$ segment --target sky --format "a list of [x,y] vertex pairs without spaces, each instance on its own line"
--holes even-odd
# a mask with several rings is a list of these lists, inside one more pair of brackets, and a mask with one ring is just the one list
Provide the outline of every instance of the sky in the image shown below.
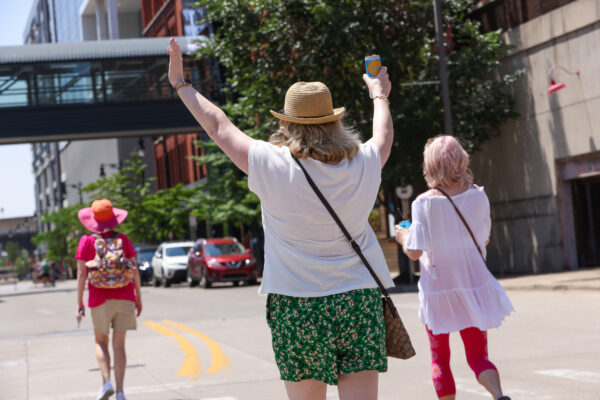
[[[5,218],[34,215],[35,210],[35,199],[34,178],[32,170],[32,153],[30,144],[21,144],[19,145],[0,145],[0,218]],[[23,45],[23,32],[34,0],[0,0],[0,46]]]

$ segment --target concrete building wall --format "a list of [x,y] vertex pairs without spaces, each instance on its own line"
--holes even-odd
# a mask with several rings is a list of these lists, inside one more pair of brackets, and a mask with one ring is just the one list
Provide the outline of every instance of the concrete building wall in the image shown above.
[[81,41],[93,41],[97,40],[96,23],[95,16],[85,15],[81,15],[81,30],[82,28],[81,37]]
[[[153,150],[153,142],[152,137],[144,137],[142,138],[139,137],[135,138],[124,138],[118,139],[119,160],[125,160],[130,158],[133,151],[134,151],[140,155],[140,150],[143,150],[143,159],[146,166],[144,173],[144,177],[145,179],[156,176]],[[156,191],[156,183],[152,182],[150,187],[152,191]]]
[[[140,138],[125,138],[123,139],[114,139],[70,141],[61,152],[62,177],[65,191],[64,207],[80,203],[88,204],[93,200],[88,193],[84,193],[80,198],[78,189],[96,181],[100,178],[101,165],[106,176],[110,176],[117,172],[119,167],[124,165],[124,161],[130,157],[131,152],[140,150]],[[155,177],[154,169],[151,138],[143,138],[144,160],[147,166],[145,173],[145,179]],[[150,190],[156,190],[153,182]]]
[[[104,140],[71,141],[61,152],[62,177],[65,183],[66,191],[64,206],[74,205],[79,203],[79,197],[78,190],[70,185],[79,185],[80,183],[84,186],[90,183],[97,181],[100,177],[100,170],[101,164],[104,164],[104,170],[107,176],[114,174],[117,170],[119,159],[117,140],[113,139],[108,139]],[[83,194],[83,203],[86,204],[92,200],[88,194]]]
[[[586,156],[592,172],[600,156],[594,155],[600,145],[600,83],[596,73],[600,68],[600,0],[578,0],[534,19],[506,33],[503,39],[516,47],[503,62],[502,68],[506,70],[524,69],[524,75],[513,89],[519,118],[503,125],[502,134],[485,143],[481,151],[473,156],[472,168],[477,182],[485,186],[492,205],[493,228],[489,254],[490,268],[503,273],[544,272],[578,267],[573,228],[573,209],[570,203],[570,182],[583,174],[568,176],[561,172],[570,165],[569,158]],[[570,75],[559,69],[553,71],[552,78],[568,86],[552,95],[546,94],[549,87],[548,71],[555,65],[561,65],[567,69],[580,71],[580,75]]]
[[119,31],[121,39],[134,38],[138,38],[142,36],[141,12],[135,13],[127,13],[119,14]]
[[54,42],[76,42],[81,41],[81,20],[79,16],[79,8],[83,0],[54,0],[50,3],[54,6],[53,15],[55,23],[55,35]]

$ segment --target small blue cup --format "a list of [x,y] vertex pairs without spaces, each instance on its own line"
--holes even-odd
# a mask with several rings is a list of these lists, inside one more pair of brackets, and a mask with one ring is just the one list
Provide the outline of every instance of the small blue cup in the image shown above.
[[407,220],[403,221],[402,221],[397,225],[403,228],[408,229],[411,225],[411,221]]

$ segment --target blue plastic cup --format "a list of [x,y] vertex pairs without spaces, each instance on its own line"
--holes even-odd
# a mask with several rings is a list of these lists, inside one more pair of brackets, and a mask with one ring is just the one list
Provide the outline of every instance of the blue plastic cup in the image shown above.
[[397,225],[403,228],[408,229],[411,225],[411,221],[407,220],[403,220],[405,221],[402,221]]

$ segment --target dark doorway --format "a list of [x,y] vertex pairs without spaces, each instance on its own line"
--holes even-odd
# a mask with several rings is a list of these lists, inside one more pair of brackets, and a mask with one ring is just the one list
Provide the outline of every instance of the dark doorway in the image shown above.
[[572,183],[573,203],[577,249],[579,265],[583,267],[600,266],[600,177],[574,180]]

